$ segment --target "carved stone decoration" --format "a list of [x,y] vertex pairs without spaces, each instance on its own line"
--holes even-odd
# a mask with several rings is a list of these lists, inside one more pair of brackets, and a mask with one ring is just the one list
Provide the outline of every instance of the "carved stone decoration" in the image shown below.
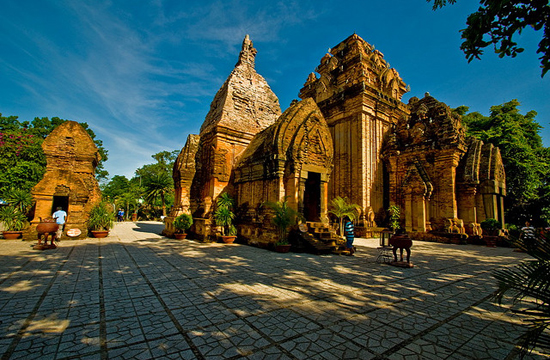
[[427,94],[423,99],[413,98],[409,101],[411,111],[410,116],[401,118],[385,137],[383,152],[383,157],[388,165],[390,183],[390,201],[402,207],[408,231],[426,231],[430,228],[435,231],[446,233],[476,235],[479,223],[487,218],[493,217],[504,223],[503,198],[505,194],[505,177],[500,154],[491,144],[485,145],[479,140],[466,138],[464,128],[460,117],[452,112],[449,107]]
[[91,208],[101,200],[101,193],[95,175],[95,169],[100,159],[98,150],[92,139],[79,123],[72,121],[66,121],[53,130],[44,141],[42,145],[47,161],[46,172],[43,178],[32,190],[33,199],[36,203],[35,208],[35,216],[29,229],[24,236],[27,240],[36,240],[37,236],[36,227],[42,220],[50,217],[57,206],[61,206],[68,214],[65,229],[79,229],[81,233],[80,237],[86,237],[87,231],[86,223],[88,219]]

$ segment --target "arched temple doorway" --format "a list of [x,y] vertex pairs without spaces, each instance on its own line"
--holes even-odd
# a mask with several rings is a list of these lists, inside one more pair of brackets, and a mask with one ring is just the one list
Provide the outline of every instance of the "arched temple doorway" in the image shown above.
[[304,194],[304,205],[303,214],[306,221],[313,221],[315,222],[320,221],[321,209],[321,174],[314,172],[308,172],[308,176],[305,183]]

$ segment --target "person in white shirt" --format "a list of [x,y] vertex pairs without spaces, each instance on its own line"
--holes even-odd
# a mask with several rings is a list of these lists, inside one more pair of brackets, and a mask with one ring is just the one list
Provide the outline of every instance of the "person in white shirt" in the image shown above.
[[56,211],[52,214],[52,218],[55,220],[58,225],[58,229],[56,233],[56,239],[60,239],[63,233],[64,228],[67,218],[67,213],[61,208],[63,207],[57,207]]

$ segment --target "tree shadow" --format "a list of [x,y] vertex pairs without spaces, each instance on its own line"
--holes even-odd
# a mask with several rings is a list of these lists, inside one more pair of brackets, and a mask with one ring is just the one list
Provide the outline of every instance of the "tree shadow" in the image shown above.
[[[375,263],[377,241],[357,241],[358,252],[355,257],[293,253],[281,254],[245,245],[209,243],[154,237],[131,242],[105,241],[65,241],[57,249],[40,253],[28,249],[11,256],[0,256],[0,309],[1,313],[0,340],[6,356],[16,354],[30,340],[43,344],[43,349],[61,349],[68,339],[83,346],[76,348],[74,355],[90,355],[143,345],[149,352],[161,351],[156,344],[162,341],[167,333],[184,337],[180,340],[190,349],[205,356],[223,348],[222,355],[260,354],[272,347],[295,356],[316,356],[299,345],[321,336],[328,336],[334,344],[333,354],[339,355],[355,351],[354,356],[387,356],[412,342],[422,333],[433,336],[430,341],[453,352],[458,341],[449,342],[444,340],[463,326],[463,321],[471,321],[472,326],[467,327],[471,338],[486,336],[513,348],[511,334],[522,333],[518,318],[507,315],[504,310],[487,301],[494,288],[491,270],[526,257],[510,250],[415,242],[412,257],[416,268],[404,269]],[[164,225],[152,223],[138,223],[134,231],[156,233]],[[502,331],[484,332],[484,328],[507,329]],[[355,347],[345,350],[346,341]]]

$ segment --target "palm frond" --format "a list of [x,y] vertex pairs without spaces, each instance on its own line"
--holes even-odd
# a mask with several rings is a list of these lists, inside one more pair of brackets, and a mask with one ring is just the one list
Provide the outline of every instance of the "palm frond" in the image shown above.
[[519,338],[518,344],[521,348],[521,354],[529,353],[536,346],[550,351],[550,336],[548,332],[550,325],[550,246],[544,234],[538,234],[537,241],[533,243],[527,243],[519,238],[512,238],[510,242],[517,247],[525,251],[535,259],[525,260],[512,267],[495,270],[492,275],[497,281],[498,287],[494,294],[494,300],[501,304],[505,295],[511,295],[514,306],[512,310],[517,313],[528,315],[530,324],[527,331]]

